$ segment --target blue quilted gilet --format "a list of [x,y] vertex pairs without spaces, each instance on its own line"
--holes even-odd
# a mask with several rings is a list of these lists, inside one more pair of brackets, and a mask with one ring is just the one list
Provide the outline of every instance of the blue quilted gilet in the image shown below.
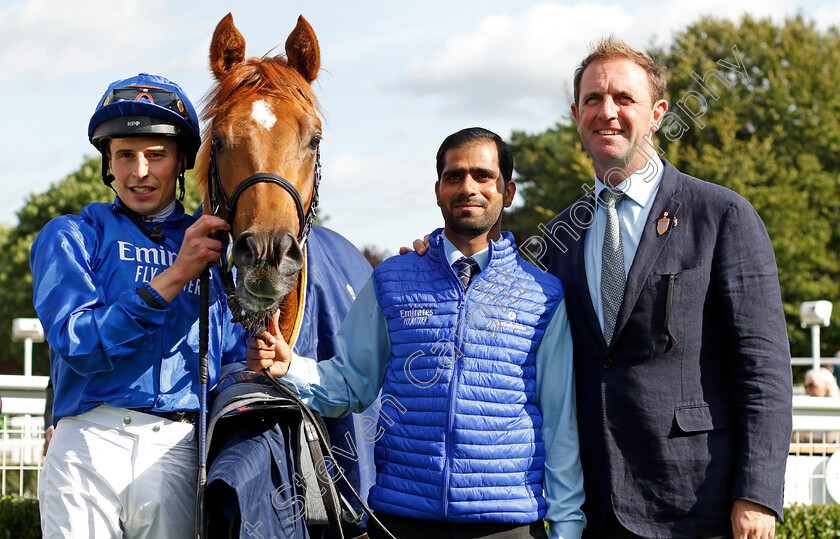
[[446,260],[440,229],[430,236],[431,249],[425,257],[412,254],[393,257],[377,266],[374,273],[379,303],[387,321],[392,351],[382,390],[380,421],[381,436],[375,446],[376,482],[368,497],[373,510],[413,518],[462,522],[495,522],[528,523],[543,518],[546,508],[542,490],[544,447],[540,429],[543,420],[536,404],[535,352],[556,305],[564,297],[560,281],[519,258],[512,235],[506,232],[498,242],[491,242],[489,264],[473,281],[466,293]]

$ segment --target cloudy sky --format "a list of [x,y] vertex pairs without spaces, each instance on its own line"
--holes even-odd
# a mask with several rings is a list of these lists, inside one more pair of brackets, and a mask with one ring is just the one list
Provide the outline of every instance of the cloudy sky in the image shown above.
[[493,0],[401,2],[387,1],[300,1],[252,2],[134,0],[98,1],[0,0],[0,102],[4,106],[0,134],[0,224],[16,225],[16,213],[32,193],[40,193],[79,168],[85,157],[94,153],[86,138],[87,123],[97,101],[111,81],[144,71],[163,75],[180,83],[196,104],[211,86],[207,50],[215,26],[230,10],[247,43],[247,56],[261,56],[273,49],[280,52],[300,13],[311,23],[320,41],[322,68],[315,87],[325,112],[321,204],[328,225],[358,245],[392,252],[441,224],[441,217],[434,201],[434,155],[443,137],[461,128],[480,124],[507,138],[515,130],[537,133],[568,117],[572,72],[592,41],[612,33],[639,48],[668,43],[672,35],[704,14],[737,20],[745,13],[778,21],[800,13],[824,27],[840,24],[840,9],[835,0],[705,0],[701,2],[642,1],[631,4],[605,1],[597,3]]

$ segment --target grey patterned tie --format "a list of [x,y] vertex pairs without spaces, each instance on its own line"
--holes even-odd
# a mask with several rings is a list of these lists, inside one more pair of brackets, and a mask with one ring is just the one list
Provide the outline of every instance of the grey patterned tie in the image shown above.
[[456,273],[465,290],[469,285],[473,276],[478,274],[481,270],[477,262],[471,257],[462,257],[454,263]]
[[624,192],[606,188],[599,194],[607,216],[602,252],[601,290],[604,326],[603,332],[606,343],[610,345],[612,339],[618,312],[624,294],[626,279],[624,268],[624,260],[618,216],[616,208],[617,204],[627,196]]

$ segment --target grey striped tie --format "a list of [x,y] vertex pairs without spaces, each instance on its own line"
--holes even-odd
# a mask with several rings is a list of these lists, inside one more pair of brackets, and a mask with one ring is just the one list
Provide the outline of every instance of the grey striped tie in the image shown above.
[[473,277],[481,272],[479,265],[472,257],[462,257],[454,263],[456,269],[456,273],[465,290],[468,287]]
[[602,252],[601,290],[604,324],[603,332],[606,343],[610,345],[612,339],[618,312],[624,294],[626,279],[624,267],[624,260],[621,236],[616,205],[627,196],[624,192],[612,189],[608,187],[601,191],[600,197],[605,208],[607,217]]

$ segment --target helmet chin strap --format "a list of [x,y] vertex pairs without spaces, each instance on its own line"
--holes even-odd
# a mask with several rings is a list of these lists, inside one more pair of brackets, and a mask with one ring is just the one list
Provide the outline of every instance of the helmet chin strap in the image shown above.
[[110,172],[109,164],[109,160],[105,153],[106,152],[102,152],[102,159],[101,174],[103,183],[107,186],[114,190],[112,184],[115,178]]
[[183,202],[185,195],[185,171],[187,167],[186,160],[186,156],[181,153],[181,164],[179,176],[178,175],[179,194],[178,201]]
[[[166,234],[161,232],[157,232],[150,230],[144,225],[142,217],[140,215],[129,208],[119,199],[119,195],[116,196],[119,201],[119,204],[115,203],[113,207],[113,211],[127,216],[140,229],[143,234],[156,243],[162,243],[166,238]],[[159,225],[155,224],[155,229],[160,230]]]

